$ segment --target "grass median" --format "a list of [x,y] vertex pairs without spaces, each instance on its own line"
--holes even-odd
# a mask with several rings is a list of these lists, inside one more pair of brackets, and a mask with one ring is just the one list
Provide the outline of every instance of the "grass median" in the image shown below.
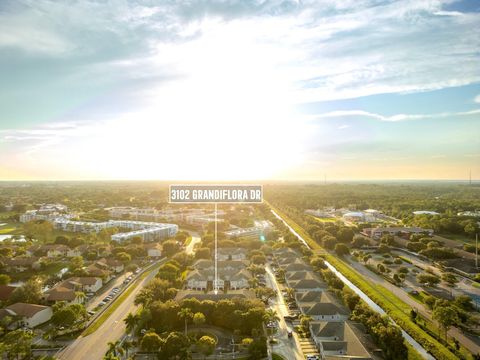
[[134,283],[127,288],[98,318],[85,329],[81,336],[85,337],[95,332],[112,314],[131,294],[137,287],[150,273],[162,265],[159,263],[154,266],[150,269],[144,272],[136,279]]
[[[269,204],[272,209],[290,225],[307,243],[313,250],[321,250],[325,255],[325,259],[362,291],[374,302],[378,305],[404,330],[411,336],[438,360],[454,360],[458,358],[444,346],[433,337],[423,330],[409,318],[411,307],[399,299],[391,292],[382,286],[378,285],[373,285],[367,281],[354,270],[344,261],[328,253],[306,233],[306,231],[281,211],[275,208]],[[409,351],[414,348],[409,347]]]

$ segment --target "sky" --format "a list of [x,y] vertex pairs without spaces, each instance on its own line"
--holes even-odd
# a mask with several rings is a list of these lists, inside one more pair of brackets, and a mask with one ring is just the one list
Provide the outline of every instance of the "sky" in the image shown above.
[[143,0],[93,1],[1,0],[0,5],[0,180],[85,180],[106,179],[223,180],[332,180],[416,179],[469,179],[480,179],[480,2],[473,0],[421,0],[383,1],[377,0],[303,1],[226,0],[218,1],[151,1]]

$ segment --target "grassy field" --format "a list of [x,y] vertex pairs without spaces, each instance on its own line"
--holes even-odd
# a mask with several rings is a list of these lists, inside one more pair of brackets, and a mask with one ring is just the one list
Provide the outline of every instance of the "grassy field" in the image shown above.
[[475,239],[474,237],[470,238],[464,235],[458,234],[450,234],[440,233],[436,235],[452,240],[458,241],[460,242],[473,244],[475,243]]
[[411,308],[383,286],[374,285],[367,281],[345,262],[337,257],[327,253],[297,224],[282,212],[277,209],[272,207],[303,239],[309,244],[312,249],[321,251],[325,254],[325,258],[339,271],[389,314],[396,323],[400,326],[408,333],[428,351],[429,351],[438,359],[453,360],[458,358],[438,341],[423,330],[416,324],[412,322],[409,316]]

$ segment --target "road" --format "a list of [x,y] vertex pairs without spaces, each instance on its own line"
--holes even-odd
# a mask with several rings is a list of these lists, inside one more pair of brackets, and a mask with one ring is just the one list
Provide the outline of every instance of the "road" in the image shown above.
[[189,232],[192,237],[192,239],[189,244],[185,248],[185,252],[188,254],[193,254],[194,252],[195,245],[201,241],[201,239],[198,233],[191,231],[189,231]]
[[108,349],[108,343],[113,342],[121,338],[125,332],[125,325],[123,320],[130,312],[134,312],[138,307],[134,305],[134,300],[136,295],[149,281],[153,279],[159,269],[155,269],[143,279],[123,302],[107,319],[95,332],[85,337],[79,337],[74,342],[69,345],[61,352],[57,356],[58,359],[71,360],[82,360],[86,359],[93,360],[101,360]]
[[[280,354],[286,359],[291,360],[297,360],[304,359],[298,339],[298,338],[291,325],[284,320],[284,316],[289,314],[289,311],[283,297],[278,283],[269,265],[266,266],[266,281],[267,285],[275,290],[277,294],[275,298],[271,300],[271,306],[277,313],[280,319],[278,323],[279,324],[278,331],[274,338],[279,342],[273,346],[273,352]],[[288,338],[288,333],[289,329],[293,334],[293,338]]]
[[[387,281],[382,277],[374,273],[358,262],[351,261],[350,266],[356,270],[360,274],[374,284],[379,284],[386,288],[402,301],[416,310],[424,317],[435,323],[437,323],[432,319],[432,315],[429,309],[409,296],[406,291],[394,285]],[[475,354],[480,353],[480,347],[479,340],[472,336],[463,333],[457,328],[452,327],[448,332],[448,335],[456,339],[466,348],[471,352]]]

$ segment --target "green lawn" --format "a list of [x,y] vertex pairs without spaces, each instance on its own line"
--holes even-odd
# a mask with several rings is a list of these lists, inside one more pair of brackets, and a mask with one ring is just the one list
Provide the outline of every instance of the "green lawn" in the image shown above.
[[452,240],[454,240],[466,243],[470,243],[474,244],[475,242],[475,238],[471,238],[464,235],[458,234],[450,234],[440,233],[436,235]]
[[286,359],[282,356],[276,353],[272,353],[272,360],[284,360]]

